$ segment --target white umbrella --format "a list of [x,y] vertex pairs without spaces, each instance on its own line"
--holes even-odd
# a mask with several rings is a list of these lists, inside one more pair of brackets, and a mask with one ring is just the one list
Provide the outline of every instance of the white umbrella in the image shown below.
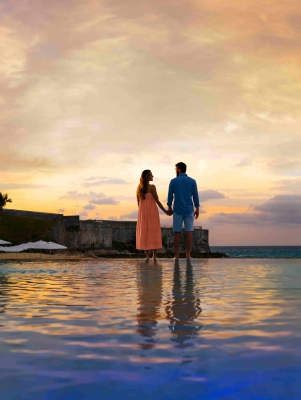
[[48,244],[50,247],[50,255],[51,253],[52,248],[54,250],[66,250],[67,248],[66,246],[60,245],[56,243],[50,242],[48,242]]
[[52,242],[48,242],[49,247],[50,246],[49,248],[55,250],[66,250],[67,248],[68,247]]
[[28,246],[28,248],[35,249],[50,249],[49,244],[46,242],[41,240],[36,242],[30,242],[25,244]]
[[27,248],[34,249],[41,249],[50,250],[50,254],[51,254],[51,250],[66,250],[67,248],[67,247],[60,245],[56,243],[50,242],[46,242],[41,240],[36,242],[31,243],[33,242],[26,243]]
[[0,251],[7,252],[19,252],[29,249],[29,247],[25,244],[20,244],[22,245],[12,246],[4,247],[0,247]]
[[[46,250],[50,249],[49,244],[47,242],[40,240],[41,241],[33,242],[29,242],[25,244],[27,247],[28,248],[31,250],[31,249]],[[41,256],[41,251],[40,254]]]
[[0,239],[0,245],[7,245],[12,243],[10,242],[8,242]]
[[15,246],[11,246],[5,247],[0,246],[0,251],[7,252],[13,252],[17,253],[26,250],[30,249],[50,250],[50,254],[51,254],[51,250],[65,250],[68,248],[67,247],[51,242],[47,242],[40,240],[41,241],[34,242],[30,242]]
[[25,244],[20,244],[22,245],[12,246],[4,247],[0,247],[0,251],[7,252],[19,253],[30,248]]

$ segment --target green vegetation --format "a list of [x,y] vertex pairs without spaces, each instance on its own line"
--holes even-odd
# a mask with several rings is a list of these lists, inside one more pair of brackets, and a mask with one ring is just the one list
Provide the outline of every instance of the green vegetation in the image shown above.
[[8,203],[12,203],[12,199],[8,198],[8,194],[3,194],[1,191],[0,194],[0,213],[6,205]]
[[31,241],[34,241],[42,239],[44,235],[48,233],[58,222],[57,221],[45,220],[36,218],[24,217],[5,215],[1,215],[0,222],[0,238],[7,241],[11,242],[14,244],[19,244]]

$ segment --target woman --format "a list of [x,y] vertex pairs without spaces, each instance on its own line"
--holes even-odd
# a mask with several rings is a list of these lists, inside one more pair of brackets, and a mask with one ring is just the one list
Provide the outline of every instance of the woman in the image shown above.
[[149,250],[153,250],[153,259],[156,260],[156,250],[162,248],[162,241],[160,221],[157,205],[168,215],[170,215],[169,211],[165,209],[159,200],[155,185],[149,183],[154,180],[151,170],[144,170],[141,175],[140,182],[137,189],[138,215],[136,234],[136,248],[140,250],[145,250],[147,262],[149,259]]

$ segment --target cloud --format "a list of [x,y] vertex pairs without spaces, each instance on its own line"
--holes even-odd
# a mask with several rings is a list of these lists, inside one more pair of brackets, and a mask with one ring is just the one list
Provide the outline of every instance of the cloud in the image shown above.
[[64,195],[60,198],[69,199],[88,199],[92,197],[101,197],[105,196],[105,194],[101,192],[100,193],[92,191],[91,191],[87,193],[81,193],[76,190],[72,190],[70,191],[69,191]]
[[82,211],[79,213],[80,219],[86,219],[88,216],[88,212],[86,211]]
[[[53,172],[57,170],[58,168],[57,164],[46,155],[40,155],[22,154],[22,151],[11,151],[4,146],[0,146],[0,155],[1,161],[0,170],[3,171],[19,172],[30,171],[40,171]],[[0,128],[0,135],[2,140],[6,140],[7,143],[11,143],[13,137],[15,140],[21,140],[17,135],[11,135],[12,139],[8,136],[6,132],[2,133]]]
[[119,205],[120,203],[120,202],[115,200],[114,198],[105,196],[104,195],[102,196],[97,198],[93,198],[89,201],[91,204],[104,205]]
[[18,183],[1,183],[0,186],[0,191],[3,190],[10,190],[29,189],[43,189],[49,187],[49,186],[41,184],[36,184]]
[[269,225],[278,226],[281,230],[285,226],[301,225],[301,210],[300,206],[301,202],[301,195],[277,195],[262,204],[253,207],[254,212],[246,213],[218,213],[208,218],[208,221],[216,225],[247,225],[260,226]]
[[267,166],[268,168],[277,173],[281,173],[284,175],[295,175],[300,176],[301,174],[301,158],[292,159],[292,157],[282,157],[281,159],[277,158],[278,159],[272,159],[268,161]]
[[224,194],[218,191],[211,189],[207,189],[209,190],[199,191],[199,194],[200,202],[205,201],[216,199],[220,199],[225,198]]
[[138,210],[135,210],[129,213],[125,214],[124,214],[120,216],[120,219],[124,220],[125,219],[132,219],[136,220],[138,216]]
[[108,220],[114,221],[117,221],[119,219],[115,216],[110,216],[109,215]]
[[293,192],[293,190],[296,194],[301,193],[301,177],[294,177],[290,179],[283,179],[279,181],[275,182],[275,186],[272,188],[275,190],[279,190],[282,192],[286,191],[291,192]]
[[82,208],[85,210],[94,210],[96,208],[93,204],[89,204],[87,205],[86,205]]
[[67,194],[63,195],[60,199],[76,200],[74,199],[80,200],[84,200],[88,199],[90,204],[107,205],[117,205],[121,202],[112,197],[108,196],[107,195],[103,193],[99,193],[91,191],[88,193],[81,193],[76,190],[72,191],[68,191]]
[[169,155],[165,155],[159,160],[159,164],[165,165],[169,165],[173,166],[173,160],[171,156]]
[[132,157],[125,157],[121,160],[121,164],[132,164],[133,162],[133,161]]
[[66,211],[64,210],[66,209],[62,208],[57,210],[59,214],[60,213],[64,213]]
[[235,164],[235,166],[240,167],[251,166],[253,163],[251,159],[249,158],[244,158],[242,159],[238,162]]
[[292,223],[301,223],[301,195],[277,195],[271,199],[261,205],[255,206],[253,210],[271,214],[272,214],[281,218],[285,219],[285,216]]
[[127,183],[124,179],[116,178],[111,178],[107,177],[103,176],[105,177],[91,177],[85,180],[87,181],[81,185],[84,187],[99,186],[108,185],[112,185],[116,184],[118,185]]
[[85,199],[97,194],[95,192],[85,193],[80,193],[76,190],[71,190],[73,191],[69,191],[64,195],[59,198],[64,199],[68,199],[72,200],[77,199]]

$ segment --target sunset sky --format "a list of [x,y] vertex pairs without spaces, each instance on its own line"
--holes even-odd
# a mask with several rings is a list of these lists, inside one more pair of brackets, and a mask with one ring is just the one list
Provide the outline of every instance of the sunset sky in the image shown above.
[[[160,199],[165,205],[169,181],[175,176],[174,165],[181,160],[188,165],[187,173],[197,180],[202,210],[198,223],[210,231],[210,245],[301,245],[301,10],[299,0],[231,0],[154,0],[150,1],[92,0],[2,0],[0,4],[0,98],[1,138],[0,191],[8,194],[14,200],[7,208],[64,213],[68,215],[80,214],[82,218],[135,220],[137,210],[135,192],[142,169],[151,169]],[[171,218],[161,215],[162,224],[171,224]]]

